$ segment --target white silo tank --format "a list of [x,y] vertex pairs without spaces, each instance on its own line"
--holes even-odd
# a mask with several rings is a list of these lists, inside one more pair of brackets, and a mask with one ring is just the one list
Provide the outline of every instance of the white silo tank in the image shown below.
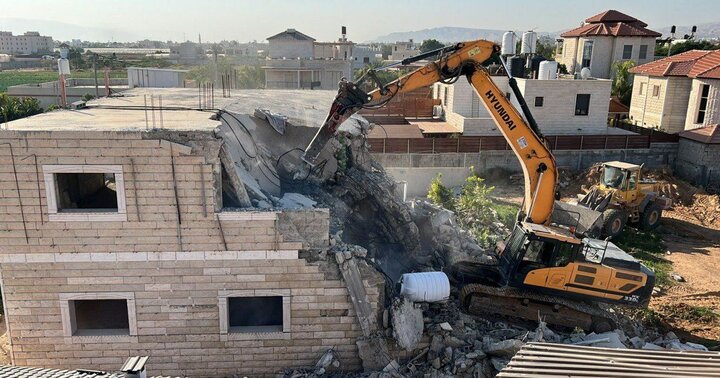
[[444,301],[448,299],[450,295],[450,286],[449,279],[445,273],[441,272],[422,272],[418,273],[407,273],[402,275],[400,280],[401,286],[401,290],[400,295],[414,302],[435,302]]
[[537,37],[537,33],[533,31],[523,32],[522,37],[521,50],[521,54],[535,54],[536,52]]
[[557,79],[558,61],[549,61],[545,60],[547,61],[540,62],[539,66],[538,79],[541,80],[553,80]]
[[581,79],[586,80],[591,77],[591,71],[589,68],[585,67],[581,69],[580,75]]
[[508,31],[503,34],[502,38],[501,51],[501,55],[514,55],[516,51],[516,47],[515,36],[514,32]]
[[67,59],[62,58],[58,59],[58,70],[59,74],[65,75],[69,75],[70,73],[70,69],[69,60]]

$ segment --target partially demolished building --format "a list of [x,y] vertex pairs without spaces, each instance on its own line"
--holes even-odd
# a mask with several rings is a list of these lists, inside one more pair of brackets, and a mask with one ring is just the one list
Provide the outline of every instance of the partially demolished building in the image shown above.
[[[314,133],[297,131],[294,125],[319,124],[335,93],[322,91],[262,91],[234,93],[232,98],[211,98],[190,89],[134,90],[118,98],[100,99],[77,111],[56,111],[8,123],[0,131],[0,261],[2,293],[14,364],[47,367],[113,369],[131,355],[149,355],[151,374],[194,376],[263,375],[296,366],[311,366],[330,348],[344,369],[360,369],[357,339],[375,332],[384,279],[360,262],[342,271],[337,265],[347,265],[351,252],[338,259],[321,258],[331,245],[329,209],[312,208],[309,198],[281,190],[284,172],[275,168],[300,163],[298,150]],[[281,104],[286,116],[255,109],[272,103]],[[268,144],[258,144],[251,135],[264,134]],[[356,316],[356,309],[364,311],[365,318]],[[352,297],[363,303],[354,307]],[[163,107],[144,106],[161,103]]]

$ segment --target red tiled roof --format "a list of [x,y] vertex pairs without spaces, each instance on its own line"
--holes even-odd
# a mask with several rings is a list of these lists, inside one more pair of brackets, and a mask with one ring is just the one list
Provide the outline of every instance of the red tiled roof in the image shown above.
[[680,137],[692,140],[706,144],[720,144],[720,125],[717,124],[689,130],[679,133]]
[[720,50],[693,50],[634,67],[629,71],[632,73],[653,76],[683,76],[693,78],[720,79]]
[[634,22],[638,22],[642,23],[642,26],[648,26],[645,24],[633,17],[623,13],[616,10],[609,10],[586,19],[585,22],[590,23],[618,22],[627,22],[631,23]]
[[614,10],[609,10],[586,19],[584,25],[561,34],[561,37],[601,36],[630,36],[653,37],[661,37],[660,33],[645,28],[647,24],[628,15]]
[[629,107],[623,104],[622,103],[616,96],[612,96],[610,99],[609,104],[609,112],[612,113],[628,113],[629,111]]

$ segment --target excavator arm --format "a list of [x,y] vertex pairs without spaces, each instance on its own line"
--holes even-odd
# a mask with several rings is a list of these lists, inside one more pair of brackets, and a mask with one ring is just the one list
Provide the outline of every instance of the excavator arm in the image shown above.
[[[371,109],[384,106],[397,94],[429,86],[437,82],[451,82],[463,74],[467,78],[520,162],[524,173],[525,189],[523,208],[524,220],[531,223],[548,224],[553,210],[557,180],[557,174],[555,161],[518,88],[514,78],[510,77],[510,86],[524,113],[525,120],[506,97],[505,93],[496,86],[489,74],[482,64],[499,53],[499,46],[489,41],[479,40],[460,43],[404,60],[401,64],[406,64],[431,56],[437,56],[438,59],[387,84],[382,84],[372,70],[356,82],[340,81],[338,94],[333,102],[328,116],[305,151],[303,158],[307,163],[314,165],[320,153],[329,140],[333,138],[339,126],[355,113],[364,108]],[[367,93],[360,88],[364,80],[373,80],[379,88]]]

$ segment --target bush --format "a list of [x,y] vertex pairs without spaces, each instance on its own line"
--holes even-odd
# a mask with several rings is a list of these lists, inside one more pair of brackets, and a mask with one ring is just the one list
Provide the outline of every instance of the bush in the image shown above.
[[430,201],[447,209],[454,211],[454,200],[452,190],[446,187],[442,182],[442,174],[438,174],[431,182],[428,192],[427,197]]

